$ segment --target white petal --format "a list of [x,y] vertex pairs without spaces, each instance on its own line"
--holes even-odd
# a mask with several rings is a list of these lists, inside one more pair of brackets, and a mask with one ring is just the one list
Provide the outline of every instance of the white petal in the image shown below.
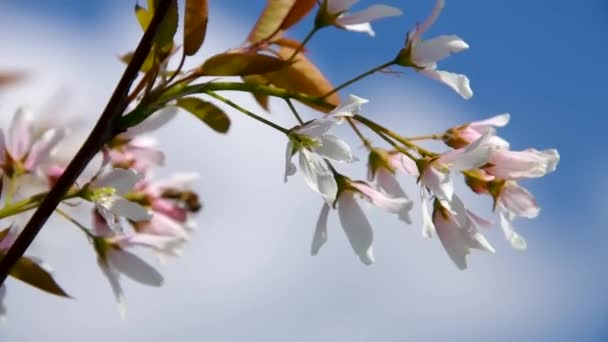
[[341,224],[347,236],[353,250],[359,257],[362,263],[369,265],[373,263],[374,259],[372,246],[373,238],[373,232],[370,224],[362,210],[355,200],[350,192],[344,192],[338,200],[338,212]]
[[154,268],[136,255],[125,250],[108,249],[107,259],[110,266],[131,279],[142,284],[157,287],[161,286],[163,282],[163,276]]
[[465,99],[470,99],[473,95],[473,91],[471,90],[468,78],[465,75],[452,73],[450,72],[431,69],[423,69],[421,70],[417,70],[421,73],[448,86],[461,95]]
[[291,160],[293,156],[293,141],[289,140],[286,147],[285,162],[285,167],[284,182],[287,182],[288,177],[293,175],[295,174],[297,170],[295,165],[294,164]]
[[453,35],[443,35],[431,39],[422,41],[414,47],[413,55],[413,62],[420,67],[424,67],[436,63],[454,53],[460,52],[469,48],[468,44],[457,36]]
[[30,171],[42,163],[47,160],[52,150],[56,145],[65,135],[65,130],[61,129],[52,129],[45,132],[40,139],[35,142],[28,153],[27,158],[23,166]]
[[317,222],[315,231],[311,245],[311,255],[317,255],[321,247],[326,243],[327,239],[327,224],[330,207],[327,203],[324,203],[321,209]]
[[313,151],[322,156],[335,161],[342,162],[352,162],[356,160],[349,145],[344,141],[336,136],[329,134],[323,134],[320,138],[321,142],[321,146]]
[[136,203],[127,200],[121,197],[113,196],[110,201],[108,201],[106,208],[112,212],[115,216],[126,218],[136,222],[149,220],[152,216],[150,211],[144,207]]
[[151,132],[156,130],[163,126],[173,119],[177,114],[178,110],[178,106],[166,106],[151,115],[137,126],[131,127],[125,132],[119,136],[129,139],[133,138],[138,135]]
[[0,285],[0,320],[3,320],[5,317],[7,313],[7,310],[4,304],[4,299],[6,296],[6,286],[4,285]]
[[131,190],[135,185],[138,181],[142,179],[143,175],[139,173],[132,169],[127,169],[115,168],[105,175],[101,176],[95,183],[94,186],[99,188],[104,187],[108,187],[116,189],[116,195],[123,195]]
[[111,239],[113,243],[123,248],[135,246],[139,246],[153,249],[155,251],[165,255],[177,257],[181,255],[181,251],[182,247],[185,242],[185,239],[181,237],[171,236],[164,236],[145,233],[138,233],[134,234],[117,236]]
[[431,163],[424,169],[422,174],[421,179],[422,184],[428,188],[432,193],[440,199],[444,200],[451,201],[454,193],[454,186],[450,176],[449,172],[443,172],[434,167]]
[[349,31],[356,32],[367,33],[370,37],[374,37],[375,33],[372,28],[370,24],[368,23],[353,24],[347,25],[339,24],[339,20],[338,22],[339,26]]
[[352,116],[360,113],[362,105],[367,103],[370,101],[352,94],[350,94],[346,102],[341,104],[329,113],[326,117],[337,119],[341,119],[344,117],[352,117]]
[[420,25],[416,29],[410,38],[411,43],[416,43],[420,38],[433,24],[437,19],[443,8],[444,8],[445,4],[444,0],[437,0],[430,16]]
[[409,213],[413,207],[413,203],[405,193],[401,187],[395,176],[390,172],[384,169],[380,169],[376,174],[376,183],[381,191],[393,198],[403,198],[409,203],[404,207],[398,213],[400,219],[408,224],[412,223]]
[[96,207],[97,211],[101,216],[105,220],[106,226],[98,222],[95,226],[96,234],[99,236],[105,236],[110,234],[105,228],[109,227],[112,235],[117,232],[122,232],[123,230],[120,220],[110,209],[111,204],[111,200],[104,200],[96,202]]
[[8,133],[7,147],[8,151],[14,159],[21,160],[28,151],[32,143],[33,125],[33,120],[29,112],[21,108],[17,110],[12,119]]
[[320,136],[325,133],[330,129],[336,124],[335,120],[331,118],[324,117],[319,119],[313,120],[295,129],[295,133],[315,138]]
[[351,8],[358,0],[325,0],[327,4],[327,12],[330,14],[335,14],[343,12]]
[[517,233],[515,232],[509,219],[505,215],[505,214],[499,211],[499,221],[504,233],[507,240],[515,250],[523,250],[527,249],[527,243],[525,239]]
[[98,257],[98,264],[103,273],[109,281],[112,291],[116,299],[118,305],[119,313],[123,320],[126,316],[126,306],[124,294],[121,286],[119,280],[119,276],[118,272],[110,267],[107,262]]
[[338,191],[338,187],[332,172],[325,164],[323,160],[319,156],[304,149],[299,151],[299,161],[300,171],[303,175],[304,179],[311,189],[318,192],[323,196],[325,200],[331,203],[335,200]]
[[505,114],[500,114],[490,118],[473,122],[472,122],[467,126],[474,128],[479,131],[478,128],[484,128],[484,131],[480,131],[481,134],[484,134],[487,126],[498,127],[504,127],[509,123],[510,119],[510,113],[503,113]]
[[423,189],[421,189],[421,199],[422,215],[423,223],[422,236],[426,238],[431,238],[433,234],[436,230],[435,231],[435,226],[431,217],[429,209],[429,205],[425,195]]
[[442,155],[438,160],[439,163],[446,164],[453,170],[458,171],[463,171],[477,168],[487,163],[488,163],[493,152],[497,150],[499,147],[492,143],[491,139],[495,133],[495,129],[490,127],[485,134],[470,144],[462,148],[451,151]]
[[377,5],[373,5],[361,11],[354,13],[347,13],[343,15],[338,18],[337,23],[342,26],[353,25],[368,23],[373,21],[387,17],[399,16],[403,13],[401,10],[395,7],[379,4]]

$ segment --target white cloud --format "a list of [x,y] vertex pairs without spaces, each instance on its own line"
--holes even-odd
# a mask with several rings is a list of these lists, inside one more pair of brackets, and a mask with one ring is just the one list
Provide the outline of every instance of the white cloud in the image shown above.
[[[9,282],[7,303],[10,319],[0,331],[0,340],[103,340],[148,341],[205,339],[216,341],[253,340],[343,340],[347,341],[438,340],[512,340],[519,337],[532,340],[583,327],[595,328],[598,323],[587,317],[600,311],[606,301],[605,296],[590,300],[580,279],[590,274],[560,248],[562,243],[533,244],[530,251],[522,254],[510,251],[497,229],[489,233],[498,250],[498,255],[472,254],[468,272],[458,271],[450,262],[437,240],[421,239],[417,206],[412,227],[405,226],[393,217],[369,210],[375,230],[376,265],[364,268],[353,255],[335,217],[330,218],[329,241],[317,258],[307,254],[321,200],[296,176],[284,185],[282,180],[285,137],[235,113],[229,136],[218,135],[185,114],[159,133],[159,138],[166,148],[170,171],[199,171],[202,176],[199,187],[205,206],[199,221],[200,228],[183,258],[161,268],[168,281],[162,289],[151,289],[125,282],[129,311],[126,323],[119,320],[110,290],[95,265],[93,253],[80,235],[58,219],[46,228],[37,251],[51,260],[63,285],[79,299],[72,302],[48,296],[14,282]],[[3,113],[22,102],[36,106],[66,84],[82,114],[92,116],[102,108],[122,68],[113,55],[133,45],[139,35],[131,24],[129,33],[117,36],[118,28],[105,33],[106,24],[98,31],[78,32],[43,18],[30,19],[38,26],[25,25],[4,44],[13,47],[3,53],[3,62],[33,70],[37,76],[29,87],[3,94]],[[441,100],[414,87],[398,85],[409,80],[384,80],[388,93],[359,94],[372,100],[367,110],[380,120],[409,133],[424,133],[445,128],[446,119],[453,123],[470,120],[459,108],[446,107]],[[213,20],[206,51],[222,51],[245,36],[246,29]],[[1,32],[28,18],[21,13],[13,19],[0,21]],[[279,113],[272,116],[287,125],[291,119]],[[248,95],[235,95],[238,100],[253,105]],[[418,193],[412,182],[404,182],[412,195]],[[112,24],[130,20],[121,15]],[[546,232],[551,228],[539,226],[532,229]],[[396,111],[407,107],[407,114]],[[488,202],[479,205],[487,209]]]

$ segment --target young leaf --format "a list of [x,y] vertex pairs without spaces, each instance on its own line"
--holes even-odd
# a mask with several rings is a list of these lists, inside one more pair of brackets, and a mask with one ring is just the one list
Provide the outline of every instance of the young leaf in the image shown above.
[[183,47],[185,55],[190,56],[194,55],[200,48],[204,42],[208,19],[208,0],[186,0],[185,6],[184,29],[184,38]]
[[[146,72],[150,71],[154,65],[154,60],[155,52],[151,50],[141,67],[140,71],[145,73]],[[133,52],[129,52],[118,57],[123,63],[128,64],[131,60],[133,56]]]
[[[45,292],[64,297],[71,298],[56,282],[50,273],[46,270],[37,262],[35,260],[28,257],[21,257],[10,271],[11,276],[24,282]],[[5,251],[0,251],[0,260],[4,257]]]
[[268,0],[267,4],[261,15],[249,35],[248,40],[254,44],[273,37],[279,31],[284,20],[288,15],[296,0]]
[[[320,97],[330,92],[334,88],[331,83],[327,80],[323,74],[311,61],[299,52],[298,55],[294,58],[295,62],[289,66],[276,72],[264,75],[265,78],[269,80],[271,84],[291,91],[303,93],[314,96]],[[280,58],[288,59],[293,53],[295,49],[283,46],[279,51]],[[334,93],[325,100],[327,102],[337,106],[340,102],[338,94]],[[318,106],[308,105],[322,112],[328,112],[331,110]]]
[[151,20],[153,15],[153,11],[152,9],[148,10],[136,3],[135,8],[135,14],[139,24],[144,32],[147,28]]
[[195,97],[186,97],[178,100],[177,105],[191,113],[218,133],[227,133],[230,126],[230,118],[219,108],[211,103]]
[[293,5],[290,10],[288,14],[284,19],[280,27],[281,30],[286,30],[297,23],[309,13],[314,7],[318,0],[297,0]]
[[201,67],[202,75],[207,76],[239,76],[261,74],[277,71],[289,65],[290,62],[267,55],[244,53],[223,53],[211,57],[205,61]]
[[178,15],[177,0],[172,0],[168,12],[165,17],[159,28],[155,41],[159,49],[166,51],[170,51],[172,47],[173,39],[177,31],[178,25]]

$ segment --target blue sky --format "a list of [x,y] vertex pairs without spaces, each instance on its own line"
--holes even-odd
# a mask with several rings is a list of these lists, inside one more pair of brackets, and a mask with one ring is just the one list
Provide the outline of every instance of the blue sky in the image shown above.
[[[498,289],[522,290],[522,302],[541,292],[544,298],[533,309],[543,306],[565,311],[552,314],[550,323],[526,329],[514,316],[527,314],[493,306],[486,309],[487,316],[496,315],[496,322],[489,318],[481,336],[498,340],[607,340],[608,299],[604,293],[608,278],[603,260],[608,256],[605,251],[606,200],[604,194],[608,188],[605,130],[608,119],[606,115],[606,89],[608,50],[608,4],[603,0],[571,1],[466,1],[446,0],[447,5],[439,20],[428,34],[457,34],[469,43],[472,49],[451,57],[441,64],[443,69],[468,74],[475,96],[467,102],[445,87],[411,73],[399,76],[375,75],[365,82],[352,87],[352,92],[373,100],[392,98],[393,107],[371,107],[382,111],[369,114],[382,122],[391,122],[407,131],[412,126],[438,130],[504,112],[512,113],[511,124],[499,132],[517,149],[557,147],[562,157],[557,171],[543,179],[525,183],[535,194],[543,209],[540,217],[533,221],[518,221],[517,225],[529,241],[531,250],[521,254],[502,249],[504,254],[495,260],[484,255],[473,255],[471,266],[481,269],[449,274],[445,280],[467,285],[467,277],[483,281],[510,282],[506,285],[487,284]],[[216,279],[215,294],[201,294],[205,304],[217,306],[220,317],[251,332],[252,339],[263,340],[265,336],[284,337],[278,328],[275,336],[262,328],[270,325],[250,323],[257,312],[282,319],[279,323],[298,332],[297,324],[308,325],[307,316],[319,310],[339,315],[345,313],[331,304],[312,306],[316,294],[323,298],[323,292],[335,295],[329,302],[354,310],[352,299],[358,295],[346,280],[361,281],[376,291],[399,292],[399,287],[383,284],[395,273],[416,274],[421,283],[435,279],[423,272],[406,270],[423,266],[402,260],[376,265],[374,273],[365,274],[347,257],[322,259],[344,274],[344,279],[330,278],[333,283],[322,286],[314,273],[291,274],[293,264],[271,264],[281,270],[282,286],[267,280],[275,274],[269,272],[264,259],[256,274],[238,275],[238,258],[228,260],[216,273],[213,264],[202,263],[211,270],[195,269]],[[375,38],[337,30],[325,30],[310,43],[311,56],[336,84],[351,77],[364,66],[372,67],[392,57],[400,48],[406,31],[416,22],[426,17],[433,5],[433,0],[384,1],[403,9],[404,17],[381,21],[374,26],[377,34]],[[65,31],[98,34],[124,26],[136,40],[135,21],[130,16],[134,1],[65,0],[40,2],[8,1],[0,4],[0,17],[3,9],[23,18],[24,30],[37,23],[30,17],[43,18],[46,25],[61,27]],[[390,297],[373,297],[359,298],[384,322],[369,326],[368,330],[352,327],[365,321],[338,319],[331,335],[337,340],[348,340],[347,330],[357,334],[361,340],[399,341],[402,310],[382,308],[391,304]],[[217,11],[219,18],[211,17],[211,24],[221,22],[245,38],[241,28],[253,25],[265,2],[259,1],[211,1],[211,12]],[[270,242],[278,256],[271,253],[263,258],[285,258],[306,270],[310,257],[302,259],[294,252],[307,246],[294,243],[295,237],[281,235],[282,247]],[[112,39],[104,39],[92,55],[103,54],[110,58],[129,48],[123,39],[113,46]],[[431,310],[413,307],[405,311],[411,316],[448,318],[448,314],[433,314],[433,309],[450,313],[450,308],[440,307],[440,299]],[[133,299],[133,307],[150,305],[149,310],[162,311],[160,320],[173,320],[162,315],[180,315],[179,310],[149,304],[145,297]],[[441,102],[441,121],[427,124],[416,108],[432,109],[438,98]],[[317,201],[311,211],[285,214],[284,223],[316,220]],[[240,287],[230,288],[232,300],[219,293],[229,281],[261,282],[249,290]],[[7,336],[34,340],[36,335],[19,334],[17,328],[26,324],[17,313]],[[530,278],[501,278],[486,270],[505,266],[505,274],[518,274],[518,268],[525,269]],[[444,321],[438,321],[457,340],[474,337]],[[61,322],[81,312],[58,314],[54,336],[61,336]],[[267,182],[274,192],[287,196],[294,187],[274,189],[283,185],[273,179]],[[295,38],[305,36],[310,20],[297,25],[291,34]],[[494,299],[504,294],[476,286],[470,287]],[[221,173],[201,163],[201,173],[217,178]],[[221,216],[208,215],[210,226],[222,228]],[[171,328],[158,330],[143,336],[172,336]],[[284,304],[265,304],[254,296],[267,296]],[[302,281],[313,289],[308,293],[291,283]],[[54,312],[61,302],[47,300],[48,312]],[[194,248],[214,248],[199,237]],[[216,340],[238,339],[236,335],[218,333]],[[127,334],[126,325],[111,321],[110,325]],[[544,268],[544,261],[558,258],[554,268]],[[263,218],[255,217],[261,224],[246,229],[266,229]],[[10,302],[15,307],[19,299],[31,304],[32,299],[18,297]],[[177,267],[181,272],[193,271],[187,263]],[[112,307],[94,314],[113,315]],[[144,321],[135,319],[132,325],[144,328]],[[417,240],[418,236],[409,231],[405,238]],[[174,285],[159,291],[179,291]],[[394,258],[399,258],[398,251],[386,252]],[[520,324],[508,329],[503,326],[510,322]],[[459,295],[473,297],[465,288]],[[197,329],[195,323],[185,325],[186,329]],[[298,302],[288,296],[302,296],[303,300]],[[70,310],[81,310],[90,301],[83,304]],[[174,153],[181,145],[171,142]],[[303,202],[294,211],[310,206]],[[318,271],[325,277],[331,268]],[[30,291],[10,292],[26,296]],[[112,81],[105,80],[101,83],[111,87]],[[100,94],[108,94],[111,89],[102,89]],[[373,2],[361,0],[361,7]],[[227,271],[233,278],[221,278]],[[213,309],[199,314],[213,315]],[[19,37],[19,28],[10,33]],[[287,305],[300,304],[300,310]],[[424,331],[412,336],[424,337]],[[315,200],[309,195],[302,200]],[[178,270],[170,275],[177,278]]]

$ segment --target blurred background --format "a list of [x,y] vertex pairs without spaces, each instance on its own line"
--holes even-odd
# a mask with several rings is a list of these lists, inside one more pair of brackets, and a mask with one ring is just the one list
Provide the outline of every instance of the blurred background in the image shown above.
[[[62,220],[54,218],[29,252],[44,257],[55,269],[56,278],[77,300],[57,299],[14,281],[8,281],[7,321],[0,325],[0,341],[192,341],[196,340],[223,341],[449,341],[482,340],[505,341],[608,341],[608,275],[605,260],[608,179],[606,175],[606,80],[608,76],[608,3],[603,0],[569,1],[449,1],[445,9],[426,37],[455,33],[470,44],[470,50],[446,59],[441,69],[468,74],[475,96],[467,102],[444,86],[408,71],[401,75],[377,74],[345,90],[371,100],[364,113],[406,135],[435,133],[452,126],[510,111],[512,122],[499,132],[516,148],[558,148],[562,158],[557,171],[540,180],[524,183],[535,195],[543,210],[535,221],[516,220],[518,231],[529,240],[527,252],[512,251],[497,226],[486,234],[497,250],[496,256],[473,251],[467,271],[459,271],[446,255],[437,239],[421,239],[420,205],[413,210],[414,225],[408,226],[372,207],[366,210],[375,229],[376,264],[366,268],[354,257],[334,212],[329,219],[329,241],[317,257],[308,253],[321,201],[298,176],[283,184],[285,138],[234,112],[229,135],[218,135],[185,113],[157,133],[169,163],[159,174],[193,170],[201,174],[196,187],[205,203],[196,232],[183,257],[159,266],[167,282],[158,290],[123,280],[128,304],[127,320],[120,320],[110,288],[97,267],[93,250],[82,236]],[[0,2],[0,70],[22,70],[28,73],[26,82],[0,92],[1,121],[6,122],[20,104],[39,112],[59,97],[61,111],[92,123],[105,104],[124,68],[116,56],[133,49],[141,34],[133,14],[134,0],[111,1],[91,0],[7,1]],[[429,15],[434,0],[388,1],[382,2],[402,8],[405,15],[375,23],[376,37],[328,28],[311,41],[309,55],[335,85],[394,56],[403,44],[405,32]],[[266,1],[210,1],[210,21],[205,46],[189,65],[242,43]],[[489,199],[465,194],[466,204],[488,217],[492,206]],[[286,126],[294,125],[282,102],[272,102],[272,119]],[[291,37],[302,39],[310,27],[310,17],[291,30]],[[229,94],[234,99],[262,112],[247,94]],[[367,155],[346,129],[339,134],[348,136],[362,162]],[[358,178],[364,178],[363,163],[343,169]],[[419,193],[411,178],[401,180],[413,199]],[[362,0],[354,9],[362,9],[374,2]],[[317,115],[303,109],[309,119]],[[461,184],[458,191],[469,193]]]

